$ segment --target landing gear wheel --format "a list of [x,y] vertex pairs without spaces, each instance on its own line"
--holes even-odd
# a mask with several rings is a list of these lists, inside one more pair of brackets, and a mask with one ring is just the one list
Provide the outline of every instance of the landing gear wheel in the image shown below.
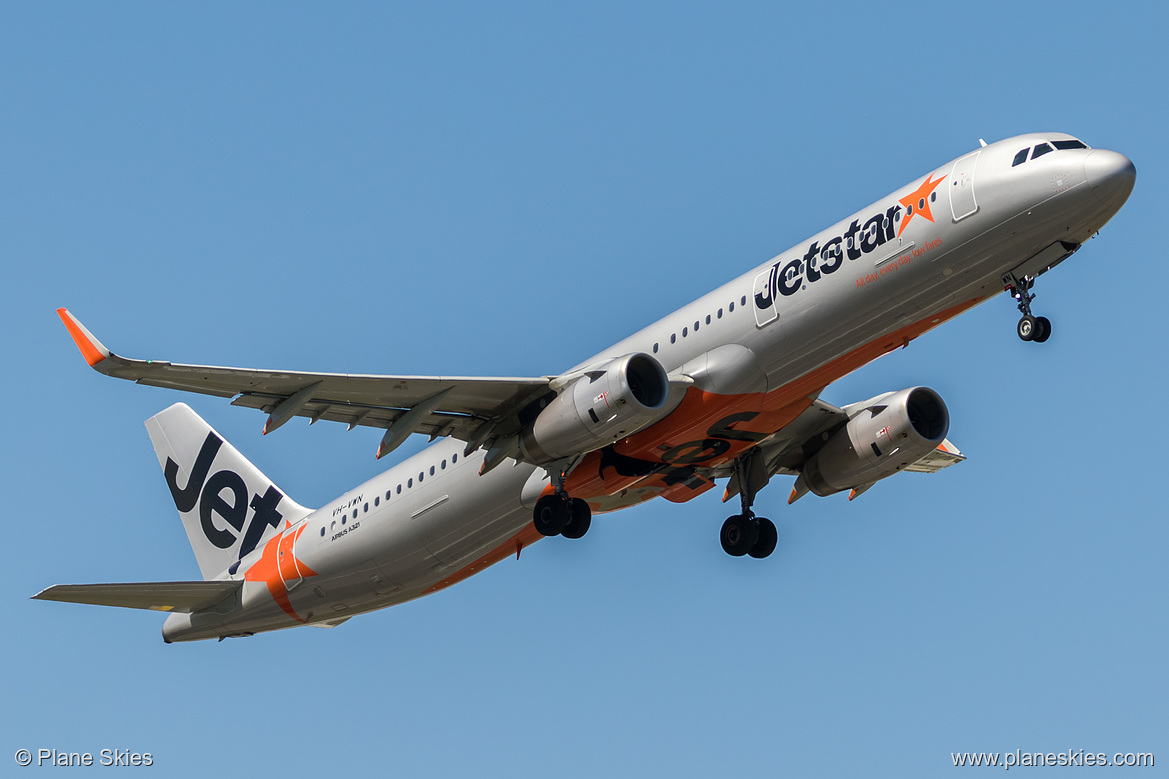
[[1036,331],[1032,338],[1035,343],[1042,343],[1047,341],[1051,333],[1051,324],[1049,319],[1041,316],[1035,318],[1036,324]]
[[[1017,334],[1021,340],[1042,343],[1049,339],[1051,332],[1051,322],[1045,317],[1037,317],[1032,314],[1031,304],[1036,296],[1030,291],[1034,283],[1034,278],[1026,276],[1020,278],[1009,272],[1002,277],[1006,289],[1017,302],[1018,309],[1023,316],[1017,324]],[[1064,249],[1068,248],[1071,244],[1065,244]]]
[[571,509],[570,520],[560,533],[563,537],[571,539],[578,539],[584,536],[590,528],[591,522],[591,510],[587,502],[581,499],[570,499]]
[[572,519],[572,510],[570,500],[564,496],[554,494],[542,496],[537,502],[533,514],[533,522],[538,532],[545,536],[555,536],[561,534]]
[[771,520],[764,518],[755,519],[758,529],[758,537],[754,545],[749,549],[748,553],[752,558],[761,559],[768,557],[775,550],[778,539],[777,529]]
[[725,552],[732,556],[740,557],[748,553],[755,545],[759,537],[759,527],[752,517],[744,515],[735,515],[728,518],[722,527],[720,535],[720,541]]
[[1017,325],[1017,333],[1020,339],[1024,341],[1029,341],[1036,340],[1036,337],[1039,333],[1039,325],[1036,317],[1029,315],[1025,315],[1019,321]]

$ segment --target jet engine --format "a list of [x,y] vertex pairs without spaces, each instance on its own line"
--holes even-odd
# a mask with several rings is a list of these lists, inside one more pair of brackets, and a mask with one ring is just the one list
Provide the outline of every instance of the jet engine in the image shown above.
[[668,409],[669,381],[665,370],[657,360],[645,353],[634,353],[613,359],[585,373],[544,406],[532,422],[524,426],[519,442],[526,460],[541,464],[595,450],[641,430],[661,418]]
[[933,450],[944,440],[948,432],[949,417],[946,405],[937,393],[925,387],[915,387],[877,397],[867,403],[817,451],[806,461],[795,486],[796,494],[810,491],[821,497],[845,490],[863,487],[902,470]]

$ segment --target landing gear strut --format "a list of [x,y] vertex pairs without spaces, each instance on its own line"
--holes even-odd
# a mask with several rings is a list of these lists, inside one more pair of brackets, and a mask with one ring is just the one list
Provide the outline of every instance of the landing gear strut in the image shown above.
[[738,480],[742,514],[729,517],[724,523],[720,533],[720,541],[725,552],[736,557],[747,555],[759,559],[767,558],[776,548],[779,535],[772,520],[756,516],[751,508],[755,495],[762,484],[758,484],[758,473],[763,463],[754,461],[759,455],[753,450],[735,459],[734,465]]
[[533,522],[537,531],[545,536],[562,535],[567,538],[578,539],[586,534],[591,525],[591,510],[587,502],[581,499],[573,499],[566,492],[564,482],[572,463],[564,463],[559,467],[553,466],[549,468],[555,491],[538,499],[533,512]]
[[1051,336],[1051,322],[1045,317],[1037,317],[1031,314],[1031,303],[1036,296],[1030,291],[1034,283],[1034,278],[1025,276],[1021,279],[1015,276],[1013,272],[1009,272],[1003,276],[1003,281],[1006,288],[1017,302],[1019,311],[1023,315],[1017,325],[1017,334],[1021,340],[1043,343]]

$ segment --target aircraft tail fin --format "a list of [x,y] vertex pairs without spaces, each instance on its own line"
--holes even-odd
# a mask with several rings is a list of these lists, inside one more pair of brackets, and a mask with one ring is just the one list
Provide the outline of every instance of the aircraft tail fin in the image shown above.
[[218,581],[162,582],[68,585],[54,585],[31,597],[43,600],[189,613],[209,608],[224,600],[233,596],[242,588],[243,580],[222,580]]
[[213,579],[227,572],[233,574],[231,566],[277,533],[312,512],[291,499],[189,407],[178,402],[146,421],[147,429],[204,579]]

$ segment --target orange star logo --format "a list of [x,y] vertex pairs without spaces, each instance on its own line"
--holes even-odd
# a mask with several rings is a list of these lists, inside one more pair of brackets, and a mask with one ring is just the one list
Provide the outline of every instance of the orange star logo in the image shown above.
[[297,615],[291,605],[285,579],[298,579],[318,575],[293,556],[293,546],[307,526],[303,526],[290,536],[283,532],[269,540],[265,545],[261,557],[246,572],[244,577],[246,581],[264,582],[278,605],[295,620],[303,623],[307,621]]
[[897,233],[899,237],[913,217],[919,215],[931,222],[934,221],[931,210],[930,198],[935,189],[945,177],[945,175],[934,181],[931,173],[918,189],[905,197],[900,199],[899,203],[906,208],[906,217],[901,223]]

